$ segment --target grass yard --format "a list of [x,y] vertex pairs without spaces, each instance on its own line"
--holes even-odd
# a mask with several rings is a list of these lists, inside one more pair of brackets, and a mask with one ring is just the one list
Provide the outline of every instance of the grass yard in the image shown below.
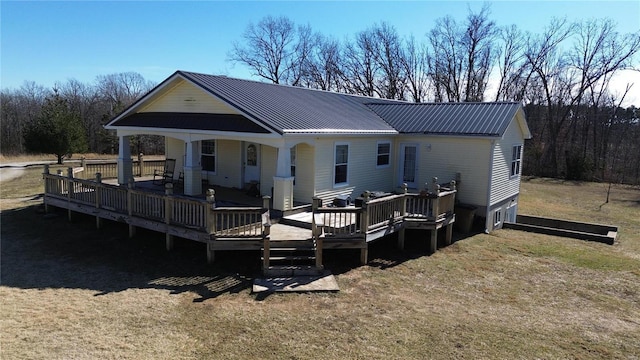
[[220,252],[215,266],[206,266],[204,245],[177,239],[174,252],[164,251],[164,235],[141,230],[129,241],[125,224],[109,223],[100,231],[95,230],[93,218],[78,215],[71,225],[63,212],[45,216],[41,211],[41,167],[24,169],[19,179],[0,184],[1,233],[0,348],[2,359],[86,358],[175,359],[205,358],[210,359],[390,359],[513,358],[638,359],[640,355],[640,188],[614,185],[609,203],[605,205],[606,185],[545,179],[523,180],[520,213],[619,225],[619,240],[614,246],[509,230],[460,238],[454,244],[427,257],[425,240],[415,235],[407,241],[405,253],[395,249],[393,240],[376,243],[371,249],[369,265],[360,267],[358,251],[325,252],[325,264],[335,275],[342,291],[332,294],[276,294],[260,297],[250,294],[251,278],[260,272],[259,254],[248,252]]

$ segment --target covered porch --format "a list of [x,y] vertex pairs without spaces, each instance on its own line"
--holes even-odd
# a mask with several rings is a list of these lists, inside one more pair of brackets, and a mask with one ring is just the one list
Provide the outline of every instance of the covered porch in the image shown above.
[[[173,162],[171,169],[164,169],[169,175],[162,183],[170,183],[174,185],[174,190],[188,196],[200,197],[209,189],[231,189],[248,196],[241,197],[244,203],[251,203],[251,197],[258,199],[263,196],[271,196],[271,207],[275,210],[283,212],[290,211],[299,206],[311,204],[313,190],[294,183],[296,170],[312,173],[313,162],[296,164],[297,151],[314,152],[313,145],[284,140],[281,136],[258,134],[202,134],[171,132],[147,131],[143,133],[165,136],[165,157]],[[119,152],[117,162],[117,183],[125,186],[131,178],[144,187],[149,178],[134,178],[134,163],[131,152],[131,138],[143,132],[118,130],[119,142]],[[154,183],[149,182],[149,189],[155,189]],[[233,195],[234,191],[224,191]]]

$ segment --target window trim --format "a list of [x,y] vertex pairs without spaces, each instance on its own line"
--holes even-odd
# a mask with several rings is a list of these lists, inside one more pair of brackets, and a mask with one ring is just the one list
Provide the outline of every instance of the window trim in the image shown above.
[[[392,145],[391,141],[385,140],[383,141],[378,141],[376,144],[376,168],[378,169],[383,168],[387,168],[391,166]],[[387,163],[385,164],[378,164],[378,161],[381,155],[385,155],[384,153],[382,154],[379,151],[379,146],[384,144],[389,144],[389,149],[387,154],[386,152],[387,158]]]
[[[509,178],[512,179],[516,178],[521,175],[522,168],[522,164],[523,144],[514,144],[511,148],[511,153],[512,157],[509,163]],[[517,147],[519,152],[513,152]],[[515,159],[514,157],[517,153],[517,157]],[[514,169],[514,165],[517,167]]]
[[494,211],[494,227],[495,227],[499,226],[502,222],[502,208],[499,208]]
[[[347,186],[349,185],[349,168],[350,152],[351,148],[350,143],[346,142],[334,142],[333,160],[332,179],[333,187],[335,188]],[[342,163],[339,165],[345,165],[346,167],[345,182],[336,183],[336,168],[339,164],[336,163],[337,150],[338,146],[347,146],[347,163]]]
[[[217,162],[218,158],[217,154],[218,152],[217,148],[218,142],[216,139],[208,139],[204,140],[200,140],[200,151],[201,161],[202,171],[207,173],[207,175],[215,175],[217,174],[218,164]],[[203,156],[213,157],[214,159],[214,169],[213,171],[204,169],[202,162],[202,157],[205,157]],[[213,143],[213,153],[205,153],[203,150],[204,146],[204,142],[210,142],[212,141]]]

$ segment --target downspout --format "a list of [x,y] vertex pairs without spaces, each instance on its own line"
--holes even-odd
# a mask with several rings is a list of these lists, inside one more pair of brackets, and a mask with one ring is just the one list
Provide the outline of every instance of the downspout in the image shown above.
[[490,151],[490,159],[488,177],[488,182],[487,195],[485,221],[485,233],[489,233],[489,229],[490,221],[492,221],[490,217],[491,201],[492,179],[493,172],[494,156],[496,139],[492,139],[490,143],[491,148]]

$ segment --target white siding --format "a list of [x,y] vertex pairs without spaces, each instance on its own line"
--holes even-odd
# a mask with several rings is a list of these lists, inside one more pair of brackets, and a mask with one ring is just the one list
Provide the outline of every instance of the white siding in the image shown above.
[[182,81],[174,87],[162,94],[151,100],[148,105],[144,106],[139,112],[175,112],[198,113],[238,114],[238,111],[213,97],[209,94],[186,81]]
[[[462,202],[486,207],[488,183],[488,175],[490,164],[490,140],[483,139],[455,137],[421,136],[417,137],[411,136],[403,136],[398,139],[397,144],[406,143],[414,143],[419,145],[419,159],[418,180],[419,188],[423,188],[425,183],[431,183],[433,177],[437,177],[439,183],[449,182],[456,179],[456,173],[461,173],[461,180],[456,198]],[[396,151],[394,161],[398,162],[394,181],[395,186],[400,186],[399,181],[400,154]]]
[[261,145],[261,160],[260,164],[261,168],[261,174],[260,189],[262,196],[267,195],[272,196],[271,192],[274,185],[274,181],[273,178],[276,174],[277,162],[277,148],[265,145]]
[[184,164],[185,150],[185,145],[184,141],[175,138],[165,137],[165,153],[167,159],[176,159],[175,172],[177,177],[179,173],[183,171]]
[[512,149],[514,145],[523,145],[524,142],[521,131],[517,123],[514,119],[508,127],[502,139],[498,140],[495,145],[493,161],[493,168],[491,190],[490,204],[495,204],[515,195],[519,194],[520,182],[520,174],[510,179],[510,171],[512,156]]
[[297,202],[311,203],[314,195],[315,162],[314,156],[315,154],[315,148],[303,143],[297,144],[296,171],[294,190],[294,200]]
[[[337,140],[316,140],[315,157],[315,194],[325,202],[331,201],[338,195],[350,195],[353,200],[366,190],[373,191],[393,191],[393,167],[377,168],[377,143],[381,140],[390,140],[393,138],[367,137],[359,137],[355,138],[341,138]],[[336,142],[349,144],[348,173],[348,185],[336,187],[333,186],[334,174],[334,158],[335,150],[334,146]]]
[[216,163],[216,175],[212,174],[208,176],[208,183],[226,187],[241,187],[241,168],[242,164],[241,159],[241,144],[239,141],[225,140],[216,140]]

